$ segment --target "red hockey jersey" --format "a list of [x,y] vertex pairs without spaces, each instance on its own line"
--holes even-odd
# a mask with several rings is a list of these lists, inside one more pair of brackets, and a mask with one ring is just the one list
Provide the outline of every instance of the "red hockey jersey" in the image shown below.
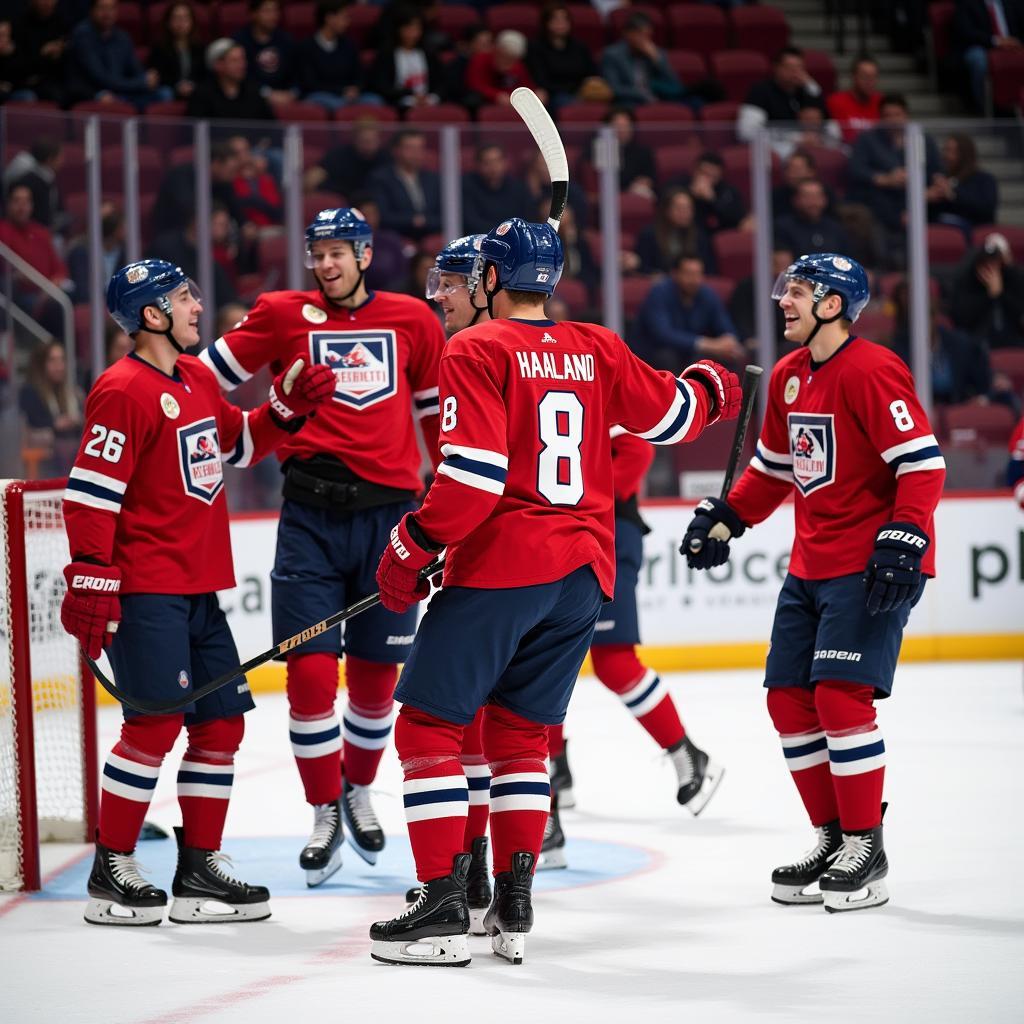
[[617,424],[655,444],[669,444],[696,438],[707,422],[711,402],[702,387],[653,369],[635,357],[617,335],[595,324],[499,320],[473,326],[453,336],[442,354],[440,377],[442,463],[416,519],[429,538],[448,547],[445,584],[502,589],[551,582],[591,563],[605,593],[611,596],[614,584],[614,525],[610,427]]
[[923,560],[922,572],[935,575],[934,511],[942,491],[946,466],[926,416],[918,401],[907,365],[889,350],[859,337],[852,337],[826,363],[815,365],[806,347],[779,360],[770,378],[768,406],[754,458],[726,499],[742,520],[751,525],[761,522],[795,489],[795,535],[789,571],[803,579],[826,579],[864,570],[880,526],[889,521],[909,522],[926,531],[933,542]]
[[1014,489],[1014,496],[1020,507],[1024,510],[1024,418],[1022,418],[1015,428],[1010,440],[1010,460],[1007,473],[1008,482]]
[[614,497],[618,501],[626,501],[638,494],[654,458],[654,450],[650,443],[616,426],[611,429],[611,449]]
[[122,593],[197,594],[229,588],[235,584],[221,461],[241,467],[253,464],[290,436],[273,423],[267,404],[247,413],[225,400],[214,376],[196,357],[180,356],[171,377],[131,353],[114,364],[98,378],[87,398],[83,438],[65,492],[63,508],[71,555],[117,566],[122,572]]
[[275,375],[297,356],[334,367],[337,379],[333,400],[321,406],[303,431],[277,451],[282,461],[291,456],[308,457],[318,453],[335,455],[363,480],[412,491],[421,490],[420,457],[415,436],[414,417],[420,419],[428,453],[436,459],[437,417],[437,367],[445,341],[440,322],[422,300],[387,292],[372,293],[368,301],[354,310],[340,309],[323,300],[319,292],[278,291],[263,294],[248,315],[234,328],[212,344],[200,357],[213,371],[225,390],[233,389],[267,364]]

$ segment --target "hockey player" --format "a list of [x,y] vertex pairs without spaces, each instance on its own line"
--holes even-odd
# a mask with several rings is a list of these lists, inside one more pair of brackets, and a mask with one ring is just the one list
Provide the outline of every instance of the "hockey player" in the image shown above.
[[1024,418],[1022,418],[1015,428],[1011,437],[1009,447],[1010,456],[1007,467],[1007,485],[1013,489],[1014,497],[1020,507],[1024,510]]
[[615,335],[600,326],[547,321],[542,308],[562,274],[562,245],[552,228],[515,219],[502,222],[481,242],[481,288],[495,322],[479,323],[451,338],[441,359],[441,465],[423,504],[395,527],[376,574],[383,603],[400,612],[428,593],[418,573],[446,546],[445,587],[436,594],[420,625],[396,695],[402,703],[395,739],[405,776],[405,807],[421,891],[418,902],[398,918],[371,926],[372,957],[391,964],[468,964],[466,881],[470,859],[463,848],[468,785],[460,758],[463,731],[484,704],[483,745],[491,769],[490,808],[495,893],[484,922],[495,953],[519,964],[532,923],[531,883],[550,803],[546,727],[561,722],[602,603],[614,590],[613,505],[609,426],[616,422],[658,444],[692,440],[709,422],[737,415],[740,391],[736,376],[713,362],[696,363],[676,378],[645,366]]
[[[61,608],[62,624],[94,659],[106,645],[119,686],[134,696],[170,703],[240,663],[238,654],[215,591],[234,586],[227,508],[221,462],[247,467],[292,436],[334,389],[329,370],[295,358],[274,380],[269,402],[248,413],[226,402],[210,370],[183,351],[198,342],[199,297],[181,269],[161,260],[142,260],[115,272],[107,291],[107,307],[119,327],[134,338],[135,348],[100,376],[87,399],[84,436],[68,482],[63,508],[72,561],[64,570],[68,589]],[[189,740],[176,780],[182,816],[170,919],[179,923],[259,920],[270,916],[268,889],[239,882],[224,871],[219,851],[233,778],[233,759],[244,733],[244,713],[254,707],[245,679],[196,701],[184,714],[139,714],[126,708],[121,736],[104,765],[97,841],[85,920],[98,925],[159,925],[168,897],[143,878],[132,854],[164,759],[184,724]],[[231,914],[206,912],[208,900],[227,905]]]
[[765,417],[754,459],[724,501],[708,497],[698,504],[681,546],[692,568],[705,569],[727,561],[730,540],[764,519],[795,489],[795,537],[788,573],[779,597],[766,667],[767,704],[795,784],[817,834],[817,844],[804,858],[772,872],[776,903],[823,903],[827,911],[847,911],[885,904],[887,864],[882,835],[884,748],[873,701],[890,695],[904,628],[929,576],[935,575],[933,514],[944,484],[944,462],[906,366],[890,351],[850,332],[870,296],[864,268],[844,255],[825,253],[802,256],[778,277],[772,294],[785,316],[785,338],[803,347],[779,360],[771,376]]
[[[419,416],[428,452],[435,453],[437,433],[437,365],[445,339],[439,323],[421,300],[393,293],[368,291],[363,277],[372,260],[372,230],[357,209],[323,209],[306,229],[306,262],[317,282],[317,290],[264,292],[248,316],[200,357],[214,370],[223,388],[231,390],[266,364],[275,372],[298,354],[335,369],[335,395],[307,431],[279,450],[285,476],[272,585],[273,626],[275,642],[373,592],[377,556],[395,523],[411,508],[422,487],[414,421]],[[408,655],[416,625],[415,610],[399,615],[379,606],[348,622],[343,639],[334,629],[307,642],[286,657],[291,744],[307,801],[314,807],[314,830],[299,859],[309,885],[318,885],[341,867],[342,817],[357,854],[373,865],[386,842],[370,801],[370,787],[390,736],[397,667]],[[340,724],[334,707],[342,650],[349,704]]]

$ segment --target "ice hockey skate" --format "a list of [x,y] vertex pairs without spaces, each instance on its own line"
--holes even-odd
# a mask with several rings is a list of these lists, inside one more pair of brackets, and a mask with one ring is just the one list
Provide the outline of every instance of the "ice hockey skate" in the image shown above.
[[494,894],[493,901],[484,919],[484,927],[491,938],[492,952],[514,964],[522,964],[525,952],[525,937],[533,926],[532,893],[534,854],[527,852],[516,852],[511,858],[511,871],[498,873],[494,880]]
[[385,844],[385,836],[370,802],[370,786],[351,785],[346,779],[342,799],[342,809],[350,843],[359,856],[370,865],[374,865]]
[[545,828],[540,857],[537,866],[537,870],[564,869],[568,867],[565,851],[566,839],[560,823],[558,792],[553,789],[551,807]]
[[887,886],[884,880],[889,869],[882,839],[882,824],[875,828],[842,834],[842,845],[833,857],[831,865],[820,877],[819,882],[826,911],[832,913],[852,911],[883,905],[888,902]]
[[420,886],[416,902],[393,920],[376,922],[370,928],[371,958],[387,964],[453,967],[467,966],[471,961],[467,938],[469,927],[469,912],[466,889],[471,860],[470,854],[459,854],[454,857],[451,874],[427,882]]
[[667,752],[675,767],[678,779],[677,799],[680,804],[687,807],[695,817],[699,815],[714,795],[724,776],[724,768],[709,758],[707,754],[691,742],[688,736],[684,736],[682,740]]
[[796,862],[776,868],[772,873],[773,890],[771,898],[774,902],[784,905],[819,904],[823,902],[822,894],[815,888],[821,875],[828,867],[830,858],[836,855],[842,844],[842,835],[838,819],[834,819],[816,828],[817,840],[815,846]]
[[184,831],[176,826],[174,830],[178,845],[178,863],[172,886],[173,901],[169,915],[170,920],[180,924],[259,921],[270,917],[269,892],[265,887],[249,885],[230,876],[223,870],[222,865],[231,866],[230,858],[219,852],[184,845]]
[[344,839],[341,800],[330,803],[314,805],[315,822],[310,839],[299,855],[299,863],[306,873],[306,883],[308,887],[317,887],[339,870],[342,865],[341,847]]
[[167,893],[150,884],[140,873],[140,868],[133,853],[121,853],[111,850],[97,842],[94,861],[88,882],[89,901],[83,916],[88,923],[101,925],[146,926],[160,925],[167,902]]
[[567,758],[567,751],[568,741],[564,741],[562,753],[551,759],[550,777],[553,790],[557,791],[558,807],[563,810],[575,808],[576,804],[573,787],[573,779]]
[[[467,898],[470,916],[470,935],[484,935],[483,918],[490,905],[492,893],[488,860],[488,841],[486,837],[479,837],[473,840],[471,850],[471,862],[467,882]],[[405,898],[408,909],[421,897],[422,886],[416,886],[407,890]]]

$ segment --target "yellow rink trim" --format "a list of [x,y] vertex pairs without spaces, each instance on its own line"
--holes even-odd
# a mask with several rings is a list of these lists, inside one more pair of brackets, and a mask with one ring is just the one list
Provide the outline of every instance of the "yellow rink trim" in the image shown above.
[[[900,661],[971,661],[1024,659],[1024,634],[995,634],[991,635],[912,636],[904,638]],[[644,664],[660,672],[763,668],[767,649],[766,643],[681,646],[641,646],[640,655]],[[255,693],[283,692],[285,688],[285,668],[282,663],[272,662],[248,673],[250,688]],[[99,703],[114,704],[114,700],[97,685]],[[592,674],[589,657],[583,665],[583,674]],[[343,662],[340,685],[344,685]]]

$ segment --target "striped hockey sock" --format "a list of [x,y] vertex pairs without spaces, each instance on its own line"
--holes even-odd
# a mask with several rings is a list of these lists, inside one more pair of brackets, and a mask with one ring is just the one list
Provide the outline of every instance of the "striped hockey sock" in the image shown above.
[[350,700],[343,715],[343,774],[352,785],[370,785],[375,779],[381,758],[390,740],[394,713],[393,702],[389,702],[384,708],[357,708]]
[[604,685],[619,696],[625,706],[660,747],[667,749],[676,747],[686,734],[668,689],[654,670],[646,668],[637,656],[635,644],[599,644],[592,647],[591,656],[595,672]]
[[816,827],[838,818],[838,809],[832,775],[829,770],[829,755],[824,731],[818,731],[797,735],[779,735],[786,763],[812,824]]
[[458,759],[450,758],[422,770],[406,772],[403,790],[405,811],[418,880],[423,882],[449,875],[455,855],[463,851],[469,798],[467,780]]
[[134,849],[156,786],[163,757],[153,757],[127,747],[124,743],[118,743],[108,756],[104,766],[101,782],[101,799],[99,815],[99,842],[110,849],[121,852],[130,852]]
[[472,723],[464,728],[460,761],[467,779],[469,800],[464,843],[464,852],[470,852],[473,840],[487,834],[489,811],[490,767],[483,752],[481,729],[483,712],[481,708],[477,713]]
[[845,735],[827,735],[828,755],[841,825],[844,831],[856,831],[874,828],[881,823],[881,807],[885,767],[885,745],[880,731],[875,724],[869,730]]
[[177,775],[177,790],[185,837],[185,845],[204,850],[220,850],[234,774],[233,756],[229,755],[206,754],[190,748],[186,750]]
[[342,749],[341,727],[335,711],[331,710],[327,714],[312,718],[299,717],[293,712],[289,718],[289,731],[292,749],[308,803],[314,805],[335,802],[341,795],[341,764],[340,753]]

